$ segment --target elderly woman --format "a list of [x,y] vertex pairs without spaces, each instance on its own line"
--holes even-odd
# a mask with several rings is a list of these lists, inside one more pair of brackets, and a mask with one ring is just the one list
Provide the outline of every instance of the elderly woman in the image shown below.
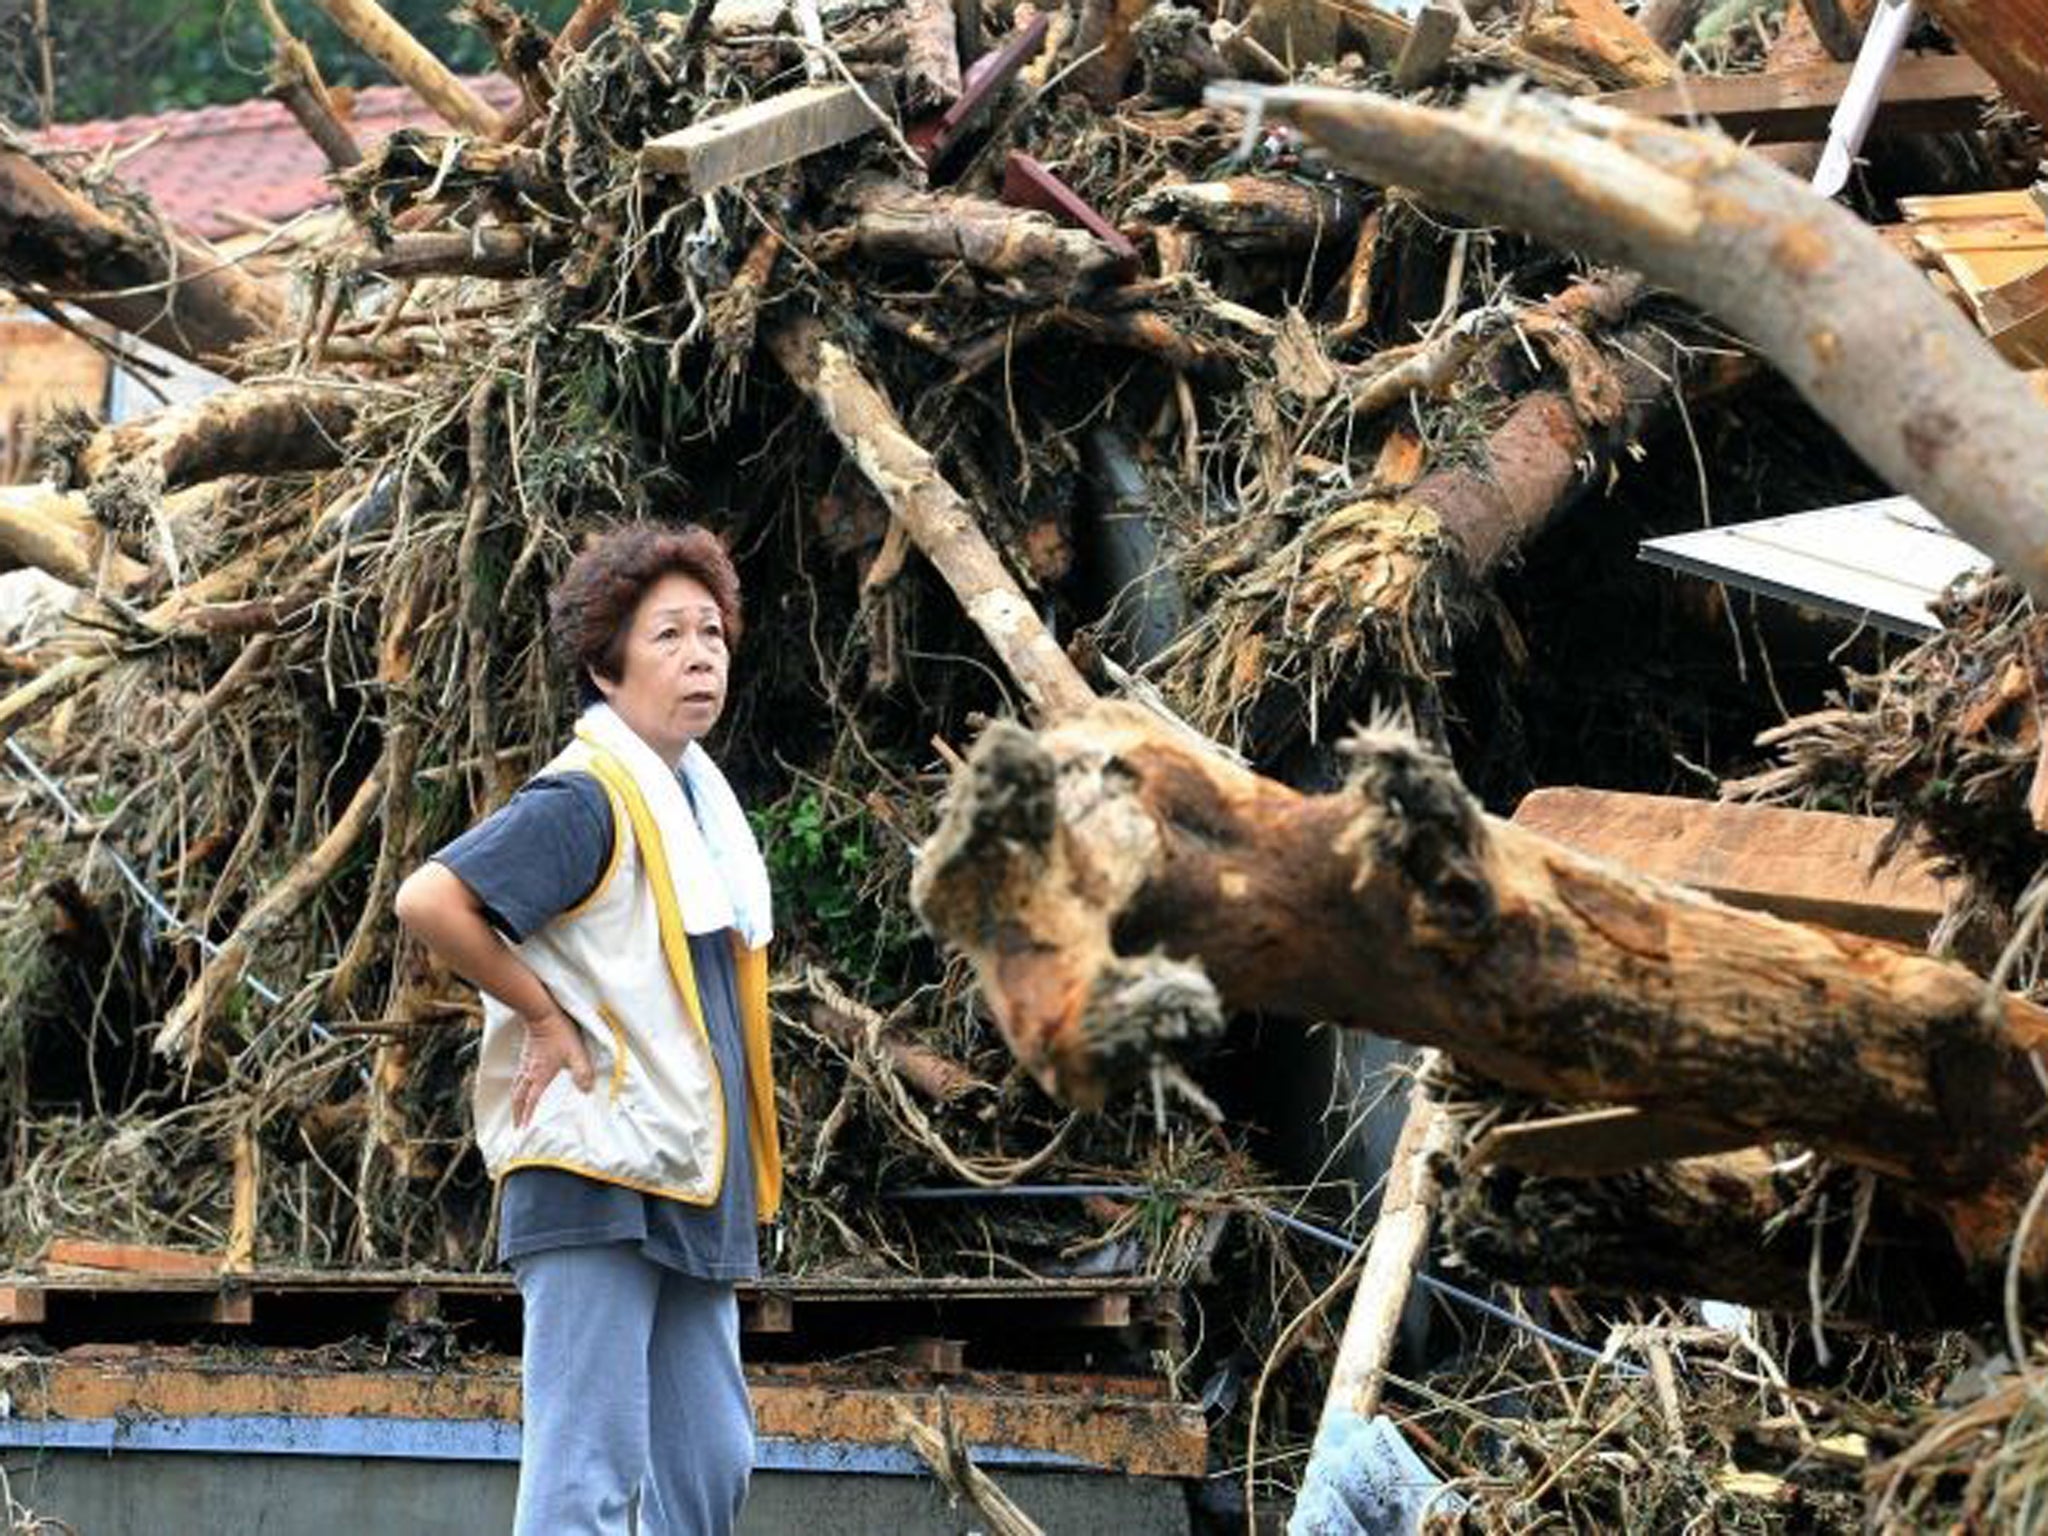
[[644,1536],[730,1532],[743,1504],[754,1452],[751,1407],[739,1360],[735,1282],[757,1275],[757,1221],[771,1219],[780,1201],[780,1161],[767,1038],[766,956],[771,914],[765,867],[737,799],[698,742],[720,716],[740,621],[738,576],[717,538],[699,527],[632,526],[594,540],[575,560],[552,595],[552,628],[587,702],[570,743],[503,808],[441,850],[400,887],[398,917],[439,959],[480,987],[486,1019],[474,1094],[478,1144],[500,1188],[499,1256],[514,1269],[524,1302],[524,1423],[516,1531],[522,1536],[625,1532],[634,1502]]

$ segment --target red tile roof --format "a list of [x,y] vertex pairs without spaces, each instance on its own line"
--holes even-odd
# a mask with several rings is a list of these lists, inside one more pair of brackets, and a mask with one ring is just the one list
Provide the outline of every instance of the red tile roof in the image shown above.
[[[120,163],[120,175],[145,190],[170,219],[203,237],[220,238],[245,231],[234,213],[276,223],[335,200],[323,155],[280,103],[262,100],[130,118],[57,125],[37,137],[50,147],[90,151],[154,141]],[[344,119],[359,142],[368,146],[402,125],[439,126],[440,120],[403,86],[379,86],[356,90]],[[500,75],[471,78],[465,82],[492,107],[505,111],[518,100],[517,86]]]

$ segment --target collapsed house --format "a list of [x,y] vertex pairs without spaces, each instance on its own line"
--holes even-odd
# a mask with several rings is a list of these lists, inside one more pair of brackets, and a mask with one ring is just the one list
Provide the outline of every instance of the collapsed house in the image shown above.
[[[1957,266],[1980,241],[2048,258],[2032,196],[2048,78],[2013,38],[2025,6],[1944,5],[1886,91],[1853,214],[1800,188],[1869,10],[1542,3],[1514,15],[1336,5],[711,5],[627,18],[592,0],[552,39],[497,3],[471,6],[517,90],[486,101],[370,7],[331,12],[444,119],[359,143],[291,37],[279,35],[276,91],[331,162],[345,217],[262,277],[169,224],[94,158],[9,135],[0,151],[0,283],[119,351],[132,336],[220,372],[230,388],[132,421],[49,430],[48,478],[0,493],[0,554],[79,590],[62,632],[5,659],[9,891],[0,915],[8,1109],[4,1317],[38,1345],[8,1392],[30,1424],[113,1425],[243,1391],[259,1419],[292,1398],[203,1353],[110,1368],[89,1352],[108,1336],[330,1345],[311,1318],[456,1383],[473,1454],[504,1455],[517,1396],[475,1360],[515,1338],[465,1110],[476,1003],[395,929],[396,881],[551,757],[574,693],[545,648],[543,595],[585,532],[627,518],[693,516],[738,556],[750,621],[718,750],[758,819],[789,930],[774,988],[791,1191],[780,1273],[748,1301],[764,1428],[799,1472],[853,1445],[878,1468],[929,1462],[992,1523],[1018,1517],[967,1458],[1198,1482],[1202,1518],[1227,1524],[1293,1497],[1326,1403],[1384,1423],[1475,1530],[1555,1517],[1587,1527],[2018,1519],[2036,1471],[2025,1325],[2043,1306],[2038,1163],[2042,809],[2034,600],[2048,592],[2048,412],[2032,389],[2032,275]],[[1892,490],[1911,494],[2007,573],[1960,596],[1918,648],[1636,568],[1638,536]],[[1856,849],[1937,860],[1945,909],[1780,891],[1759,915],[1622,868],[1650,850],[1504,813],[1538,783],[1671,791],[1689,752],[1731,793],[1888,822]],[[1900,194],[1992,194],[1943,235],[1874,229]],[[426,1400],[386,1377],[334,1387],[351,1418],[422,1419]],[[1369,1077],[1357,1044],[1298,1024],[1370,1031],[1427,1049]],[[1412,1276],[1440,1308],[1393,1373]],[[1057,1406],[1088,1380],[1098,1430],[1080,1442]],[[1703,1324],[1690,1297],[1754,1306],[1735,1330]],[[1967,1353],[2011,1333],[2003,1372]]]

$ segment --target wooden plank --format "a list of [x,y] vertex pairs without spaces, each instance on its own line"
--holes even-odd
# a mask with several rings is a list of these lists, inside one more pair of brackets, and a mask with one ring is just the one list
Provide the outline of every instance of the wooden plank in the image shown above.
[[1973,305],[1981,303],[1986,293],[2027,278],[2048,262],[2048,246],[2036,247],[2019,247],[2005,250],[1952,251],[1943,253],[1939,259],[1941,267],[1969,297]]
[[1448,5],[1432,3],[1424,5],[1414,18],[1413,27],[1397,58],[1393,74],[1397,91],[1412,92],[1434,83],[1448,63],[1459,34],[1459,13]]
[[1943,887],[1927,862],[1909,855],[1871,874],[1870,861],[1891,823],[1877,818],[1581,788],[1543,788],[1530,793],[1517,808],[1512,820],[1578,849],[1647,874],[1693,887],[1737,906],[1915,945],[1922,944],[1943,910]]
[[1943,222],[1958,219],[1993,218],[2023,218],[2039,226],[2043,221],[2043,214],[2030,189],[1954,194],[1937,194],[1906,196],[1898,199],[1898,206],[1903,217],[1912,222]]
[[[1778,73],[1740,76],[1684,76],[1665,85],[1602,94],[1597,101],[1647,116],[1677,121],[1711,117],[1732,137],[1760,143],[1814,141],[1825,138],[1828,121],[1848,82],[1851,66],[1831,63]],[[1952,131],[1975,127],[1985,103],[1998,95],[1996,85],[1986,70],[1967,57],[1915,55],[1901,58],[1888,80],[1872,125],[1872,133]]]
[[765,99],[647,142],[639,153],[644,169],[679,178],[691,194],[704,193],[856,139],[878,127],[877,121],[851,84],[809,85]]
[[33,1285],[0,1285],[0,1325],[32,1325],[46,1320],[45,1298],[40,1288]]
[[1999,251],[2048,253],[2048,231],[2038,223],[1993,224],[1988,221],[1973,221],[1959,225],[1935,224],[1917,227],[1914,232],[1915,245],[1935,255]]
[[1977,294],[1977,310],[1983,329],[2002,355],[2022,367],[2034,368],[2048,365],[2048,265],[2034,272]]
[[1493,1128],[1476,1142],[1468,1155],[1472,1167],[1502,1165],[1527,1172],[1562,1177],[1603,1177],[1654,1163],[1735,1150],[1754,1143],[1753,1134],[1707,1126],[1631,1106],[1595,1110]]
[[81,1238],[57,1238],[50,1243],[43,1256],[44,1265],[151,1275],[171,1274],[213,1276],[221,1269],[222,1256],[150,1245],[105,1243]]

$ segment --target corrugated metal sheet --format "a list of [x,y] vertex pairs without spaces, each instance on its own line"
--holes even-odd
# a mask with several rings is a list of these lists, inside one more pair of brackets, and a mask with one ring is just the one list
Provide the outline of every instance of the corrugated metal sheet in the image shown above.
[[1957,577],[1989,568],[1989,558],[1961,539],[1910,497],[1897,496],[1647,540],[1639,547],[1643,560],[1913,637],[1930,634],[1941,628],[1929,606]]

